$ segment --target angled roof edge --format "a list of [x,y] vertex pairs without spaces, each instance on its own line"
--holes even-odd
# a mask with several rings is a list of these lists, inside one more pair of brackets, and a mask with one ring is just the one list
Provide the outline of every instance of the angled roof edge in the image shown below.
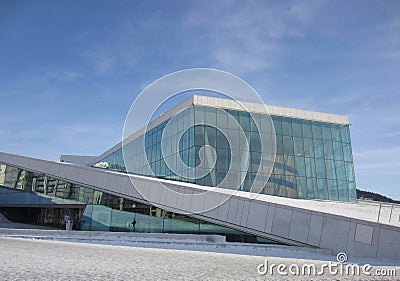
[[[150,130],[172,117],[181,111],[193,105],[215,107],[243,111],[244,106],[251,113],[265,113],[265,109],[266,107],[270,115],[294,118],[298,119],[345,125],[350,125],[348,116],[335,114],[312,111],[264,104],[241,101],[237,102],[233,100],[199,95],[193,95],[171,109],[166,112],[161,114],[158,118],[154,120],[127,138],[126,138],[124,142],[129,143],[145,133],[145,131]],[[114,152],[122,147],[122,141],[121,141],[97,157],[87,165],[92,165]]]
[[349,125],[349,121],[348,116],[336,114],[320,112],[286,107],[257,103],[248,102],[244,101],[237,101],[222,98],[194,95],[193,100],[194,105],[199,105],[217,107],[226,109],[230,109],[242,111],[244,106],[249,112],[256,113],[265,113],[265,109],[266,107],[270,115],[275,116],[280,116],[315,121],[345,125]]

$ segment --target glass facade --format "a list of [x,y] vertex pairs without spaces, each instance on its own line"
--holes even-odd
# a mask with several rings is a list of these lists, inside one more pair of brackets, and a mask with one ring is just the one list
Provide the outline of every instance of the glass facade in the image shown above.
[[[234,241],[264,243],[274,243],[273,241],[250,235],[241,232],[176,213],[170,212],[162,209],[104,192],[99,191],[45,175],[21,169],[4,163],[0,163],[0,186],[11,189],[16,189],[47,198],[57,198],[58,205],[63,203],[67,205],[78,204],[86,204],[84,211],[76,221],[79,230],[116,231],[126,231],[160,233],[180,233],[203,234],[218,234],[225,235],[228,241]],[[45,223],[48,215],[38,213],[44,217],[40,218],[39,222]],[[48,213],[55,214],[57,209],[43,209]],[[64,217],[58,214],[57,219],[62,223]],[[132,224],[134,219],[136,223],[134,228]],[[11,193],[3,193],[3,197]]]
[[[222,109],[235,119],[244,133],[248,144],[232,141],[239,138],[239,130],[225,114],[221,114],[221,109],[195,105],[183,110],[170,120],[170,125],[168,120],[149,130],[143,135],[98,162],[93,166],[113,169],[126,172],[192,183],[207,186],[212,186],[293,198],[333,200],[356,202],[356,189],[349,129],[349,125],[343,125],[277,116],[272,116],[276,139],[276,155],[265,154],[260,146],[273,138],[273,132],[268,124],[266,115],[235,110]],[[202,159],[207,159],[203,146],[213,146],[216,156],[215,164],[210,171],[196,169],[198,174],[193,176],[190,172],[191,168],[198,167]],[[231,163],[233,153],[240,154],[240,163]],[[221,185],[229,170],[233,171],[233,176]],[[180,160],[186,165],[177,165]],[[179,138],[177,146],[173,140]],[[272,173],[268,165],[273,165]],[[217,126],[211,126],[206,124],[217,124]],[[229,133],[223,135],[222,130]],[[164,149],[170,144],[170,149]],[[171,170],[171,164],[176,163]]]

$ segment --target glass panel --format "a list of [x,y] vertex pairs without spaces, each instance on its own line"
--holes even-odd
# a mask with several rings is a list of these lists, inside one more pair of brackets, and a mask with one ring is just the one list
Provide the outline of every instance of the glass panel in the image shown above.
[[275,164],[273,168],[273,174],[278,175],[280,175],[284,173],[284,164],[283,155],[276,155]]
[[179,214],[173,213],[168,212],[164,218],[163,219],[163,232],[170,233],[198,233],[199,231],[199,220],[190,218]]
[[297,177],[297,188],[298,198],[308,198],[307,183],[306,178],[304,177]]
[[323,141],[324,145],[324,153],[325,159],[334,159],[333,148],[332,142],[330,141]]
[[343,181],[337,180],[338,184],[339,200],[344,201],[349,201],[349,196],[347,184],[345,181]]
[[178,131],[178,122],[177,118],[173,118],[171,119],[170,119],[169,123],[171,124],[169,124],[171,127],[171,135],[175,135]]
[[337,179],[340,180],[346,180],[346,178],[345,165],[343,161],[335,161],[336,171]]
[[229,137],[228,135],[230,149],[233,150],[238,150],[240,149],[239,136],[239,131],[235,130],[229,130]]
[[218,110],[217,113],[217,124],[218,128],[228,128],[227,125],[228,125],[227,122],[228,119],[226,118],[228,117],[226,112],[224,111]]
[[210,107],[206,107],[206,124],[216,124],[217,120],[217,109],[215,108]]
[[332,138],[333,141],[339,142],[343,141],[341,139],[341,132],[340,125],[336,124],[332,124],[331,126]]
[[237,128],[237,123],[239,119],[239,113],[238,111],[230,110],[225,110],[234,118],[228,118],[228,128]]
[[303,137],[305,138],[312,139],[313,135],[312,137],[312,122],[307,120],[303,120],[302,123]]
[[220,170],[224,170],[227,171],[229,167],[230,161],[230,150],[222,149],[218,148],[217,151],[217,157],[216,168]]
[[349,181],[355,181],[355,177],[354,172],[353,163],[351,162],[345,162],[345,166],[347,179]]
[[261,161],[261,152],[253,151],[251,152],[250,153],[250,164],[254,167],[255,171],[253,172],[258,172],[258,168]]
[[261,151],[261,145],[260,134],[257,132],[253,132],[251,133],[250,142],[250,151]]
[[336,180],[327,180],[328,184],[329,198],[331,200],[338,200],[338,191],[337,184]]
[[191,127],[190,127],[188,131],[189,137],[189,142],[188,146],[191,147],[195,145],[195,140],[194,142],[195,134],[195,127],[193,126]]
[[294,154],[293,141],[291,136],[283,136],[283,144],[284,154],[288,155],[292,155]]
[[194,108],[195,110],[195,122],[198,123],[205,123],[206,119],[206,116],[204,107],[195,106]]
[[357,201],[356,188],[355,182],[350,182],[348,183],[349,195],[349,201],[351,202],[355,202]]
[[249,114],[249,119],[251,127],[251,130],[254,132],[262,132],[258,130],[261,130],[261,127],[258,128],[259,114],[251,113],[253,114]]
[[314,143],[314,154],[316,158],[324,158],[323,141],[321,140],[315,140],[313,141]]
[[325,163],[324,159],[315,159],[316,171],[317,178],[324,178],[324,180],[327,176],[326,174]]
[[217,185],[221,183],[224,179],[227,173],[227,171],[226,173],[227,168],[224,168],[224,170],[217,170],[216,173],[216,179]]
[[[183,116],[184,113],[183,112],[179,113],[176,117],[177,117],[177,121],[178,127],[177,131],[180,132],[184,129],[185,129],[184,125]],[[155,139],[157,142],[157,132],[155,135]]]
[[284,154],[283,141],[283,137],[280,135],[276,135],[276,153],[279,154]]
[[291,136],[294,134],[292,133],[291,120],[288,118],[282,118],[282,131],[283,135],[290,136]]
[[304,157],[305,152],[304,154],[303,139],[301,138],[295,137],[293,138],[294,144],[294,154],[297,156],[302,156]]
[[198,125],[194,127],[194,137],[195,145],[198,146],[204,146],[205,137],[204,128],[203,126],[199,125]]
[[275,133],[281,135],[282,135],[282,118],[277,116],[272,116],[272,120],[275,128]]
[[274,122],[271,122],[270,116],[268,116],[260,114],[260,122],[261,128],[259,128],[261,132],[261,133],[268,134],[275,134],[277,133],[274,125]]
[[344,159],[343,156],[342,143],[338,142],[333,142],[333,144],[334,156],[335,160],[342,160]]
[[295,162],[294,156],[289,155],[285,155],[284,157],[285,167],[285,174],[288,175],[292,175],[296,173],[295,165],[294,160]]
[[[180,156],[183,163],[189,166],[189,150],[187,149],[179,152]],[[159,172],[160,170],[160,164],[158,164],[158,169]],[[159,161],[157,161],[157,163],[161,162]],[[159,173],[160,172],[156,173],[159,174]]]
[[315,177],[316,177],[315,166],[314,158],[307,158],[306,156],[305,161],[306,171],[306,175],[308,178]]
[[206,126],[205,129],[205,143],[206,145],[210,145],[214,147],[216,147],[216,128],[214,128],[210,126]]
[[318,180],[317,178],[318,192],[318,198],[321,199],[328,199],[328,187],[327,182],[325,178],[319,178]]
[[349,127],[347,124],[346,126],[342,126],[340,127],[341,129],[341,134],[342,142],[346,143],[350,143],[350,136]]
[[305,158],[296,156],[295,159],[296,175],[301,176],[305,176],[306,174],[305,168],[304,159]]
[[307,178],[308,196],[308,198],[313,199],[313,198],[317,198],[317,183],[316,178]]
[[330,179],[336,179],[336,178],[335,161],[333,160],[325,160],[327,174],[327,178]]
[[351,145],[347,143],[343,143],[343,150],[344,160],[346,161],[350,161],[348,162],[352,161]]
[[251,129],[249,114],[246,112],[241,112],[243,111],[239,112],[239,122],[242,127],[244,131],[249,131],[250,133]]
[[292,122],[292,126],[293,136],[299,137],[303,137],[302,130],[301,121],[299,120],[293,119]]
[[331,141],[332,139],[331,133],[330,124],[323,124],[322,127],[322,136],[324,140],[327,140]]
[[217,130],[216,132],[217,136],[216,145],[218,148],[227,149],[229,149],[229,144],[227,139],[223,133],[221,131]]
[[314,157],[314,147],[313,140],[311,139],[303,139],[304,143],[304,155],[307,157]]
[[313,138],[316,139],[322,139],[322,131],[321,124],[317,122],[312,122],[312,126]]
[[[185,130],[191,127],[192,127],[191,117],[192,119],[191,112],[191,108],[184,110],[182,114],[183,124],[183,129],[185,129]],[[162,127],[158,125],[159,133],[162,131]]]

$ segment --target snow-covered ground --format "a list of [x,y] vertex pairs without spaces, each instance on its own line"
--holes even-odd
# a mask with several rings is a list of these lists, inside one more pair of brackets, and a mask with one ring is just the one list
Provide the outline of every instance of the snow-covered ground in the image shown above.
[[[290,266],[301,269],[305,265],[314,264],[318,272],[325,265],[337,260],[325,250],[274,245],[266,245],[224,242],[219,236],[195,235],[127,233],[68,231],[49,229],[32,229],[32,225],[18,224],[8,221],[4,216],[0,216],[0,280],[400,280],[400,261],[353,258],[349,257],[349,263],[362,265],[371,264],[370,275],[352,276],[332,274],[325,267],[323,275],[293,275],[287,270]],[[264,276],[257,273],[264,270],[266,260],[269,268],[273,264],[286,266],[286,275],[280,275],[275,267],[273,276],[269,271]],[[393,270],[395,276],[376,277],[377,270]]]
[[[248,248],[237,246],[219,248],[215,246],[198,243],[190,244],[176,244],[170,243],[168,247],[162,243],[140,243],[121,246],[125,241],[115,242],[111,245],[87,243],[42,240],[22,238],[12,238],[2,237],[0,241],[0,280],[361,280],[400,280],[400,268],[395,261],[379,261],[386,265],[372,266],[372,275],[378,269],[396,269],[396,276],[380,278],[376,276],[358,276],[330,275],[326,268],[324,276],[294,276],[290,274],[286,276],[280,276],[277,271],[272,277],[269,273],[262,276],[257,272],[257,266],[262,271],[265,267],[259,267],[267,258],[268,264],[283,264],[289,267],[294,264],[300,267],[305,264],[313,264],[318,268],[330,261],[335,261],[334,257],[317,253],[304,252],[272,247],[262,255],[252,255],[251,251],[260,254],[253,248]],[[242,254],[229,253],[235,251]]]

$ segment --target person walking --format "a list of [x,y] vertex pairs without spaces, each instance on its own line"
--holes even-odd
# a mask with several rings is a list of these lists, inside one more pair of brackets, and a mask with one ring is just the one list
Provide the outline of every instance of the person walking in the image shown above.
[[135,218],[134,219],[131,224],[132,224],[133,228],[133,231],[135,231],[135,227],[137,222]]

